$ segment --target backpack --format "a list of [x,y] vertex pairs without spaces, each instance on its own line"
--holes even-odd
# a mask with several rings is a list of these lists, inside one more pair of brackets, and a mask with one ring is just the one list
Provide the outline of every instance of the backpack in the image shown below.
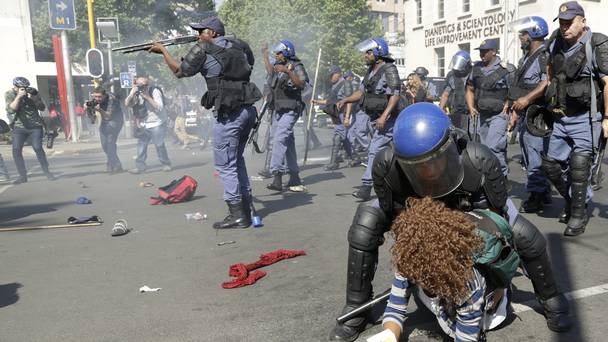
[[489,210],[481,210],[477,209],[467,214],[472,216],[474,221],[477,225],[476,232],[484,240],[485,248],[480,252],[475,255],[475,267],[485,276],[491,288],[507,288],[516,273],[521,261],[514,247],[513,240],[513,235],[508,222],[501,216]]
[[184,176],[179,179],[174,180],[168,185],[158,188],[159,196],[150,198],[150,205],[178,203],[191,200],[194,195],[197,188],[197,181],[189,176]]

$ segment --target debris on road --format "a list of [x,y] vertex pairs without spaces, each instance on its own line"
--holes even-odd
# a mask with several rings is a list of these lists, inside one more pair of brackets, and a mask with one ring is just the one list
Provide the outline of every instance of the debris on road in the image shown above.
[[267,253],[261,255],[259,260],[253,263],[249,264],[238,263],[230,266],[229,271],[229,276],[236,278],[221,284],[224,289],[229,289],[241,287],[253,284],[266,275],[266,272],[256,269],[270,265],[282,260],[307,254],[303,251],[289,250],[280,249],[275,251]]
[[140,293],[155,292],[157,292],[163,288],[151,288],[146,285],[144,285],[139,289]]
[[115,223],[112,229],[111,234],[113,236],[119,236],[127,234],[130,230],[127,225],[127,221],[124,219],[120,219],[115,222]]
[[195,212],[197,213],[188,213],[184,214],[186,219],[189,220],[201,221],[202,220],[207,220],[207,215],[199,212]]
[[92,204],[92,201],[86,197],[84,196],[80,196],[76,201],[77,204]]
[[228,240],[230,241],[224,241],[217,243],[217,246],[221,246],[230,244],[234,244],[237,242],[233,240]]
[[143,181],[139,183],[139,186],[142,187],[153,187],[154,185],[153,183],[149,182],[143,182]]

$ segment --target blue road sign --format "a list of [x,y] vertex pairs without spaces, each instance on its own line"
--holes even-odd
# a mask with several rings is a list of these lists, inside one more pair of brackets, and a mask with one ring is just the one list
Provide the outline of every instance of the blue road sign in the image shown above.
[[48,3],[49,9],[50,25],[51,29],[64,30],[76,30],[76,20],[75,15],[74,0],[49,0]]
[[128,72],[121,72],[120,75],[120,80],[121,88],[132,88],[133,83],[132,74],[131,74]]

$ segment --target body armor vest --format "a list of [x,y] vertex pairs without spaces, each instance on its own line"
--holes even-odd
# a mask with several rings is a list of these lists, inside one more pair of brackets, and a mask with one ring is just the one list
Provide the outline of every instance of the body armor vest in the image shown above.
[[[270,86],[272,90],[272,95],[271,108],[278,112],[285,112],[294,111],[298,113],[303,109],[304,105],[302,98],[302,90],[289,86],[290,76],[284,73],[274,73]],[[291,70],[304,67],[300,60],[289,60],[285,66]]]
[[[585,46],[583,46],[575,53],[569,57],[566,57],[562,50],[565,43],[559,35],[555,40],[551,56],[553,76],[552,82],[549,87],[546,94],[547,100],[549,107],[552,111],[567,115],[573,115],[588,111],[591,104],[591,79],[592,75],[583,75],[582,73],[587,63],[587,59]],[[598,104],[598,108],[602,108],[602,100],[601,91],[597,79],[594,78],[593,85],[596,89]],[[595,47],[594,40],[596,34],[593,34],[588,43]]]
[[[516,74],[515,85],[509,88],[509,99],[513,101],[525,96],[532,90],[536,88],[540,82],[533,84],[525,83],[525,75],[533,63],[537,60],[539,61],[539,66],[543,71],[547,64],[547,59],[545,46],[541,46],[528,57],[524,62],[520,63]],[[543,105],[544,99],[541,97],[531,104]]]
[[237,39],[228,39],[233,45],[227,49],[214,44],[205,44],[204,48],[204,52],[214,57],[222,67],[221,71],[218,77],[212,77],[206,78],[207,86],[208,90],[202,98],[201,103],[206,109],[210,109],[214,107],[218,115],[226,115],[238,110],[244,105],[250,105],[254,103],[263,96],[255,84],[249,82],[252,69],[253,60],[249,60],[248,56],[250,52],[248,45],[244,42]]
[[458,77],[452,72],[450,77],[452,77],[454,81],[455,88],[449,94],[447,103],[451,113],[456,114],[467,114],[468,111],[465,99],[465,85],[466,77]]
[[508,98],[508,88],[496,88],[498,82],[509,73],[508,69],[501,66],[487,75],[484,74],[479,65],[474,66],[472,71],[475,93],[475,100],[477,108],[482,112],[490,113],[494,114],[502,112],[505,102]]
[[370,67],[362,82],[364,86],[365,92],[360,103],[361,108],[365,113],[369,115],[372,121],[380,117],[388,105],[388,103],[390,96],[386,94],[376,94],[376,88],[385,71],[388,64],[384,63],[379,68],[375,74],[371,78],[370,75],[373,67]]

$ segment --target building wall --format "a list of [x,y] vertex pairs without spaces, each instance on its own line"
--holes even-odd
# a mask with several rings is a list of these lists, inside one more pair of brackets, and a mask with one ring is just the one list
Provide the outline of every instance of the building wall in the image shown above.
[[[449,0],[407,0],[405,4],[405,32],[406,42],[405,47],[406,69],[411,70],[418,66],[425,66],[430,72],[430,76],[441,76],[441,54],[443,52],[444,74],[447,74],[451,57],[459,50],[469,47],[473,60],[479,60],[479,55],[474,49],[486,38],[500,38],[501,46],[500,56],[514,64],[522,55],[516,33],[509,32],[505,24],[521,17],[533,15],[541,16],[548,22],[550,31],[558,27],[558,23],[552,21],[557,15],[562,0]],[[588,25],[594,31],[608,34],[608,23],[605,19],[605,14],[608,10],[608,0],[578,1],[584,7]],[[440,17],[438,7],[443,1],[444,7],[444,18]],[[422,12],[421,17],[417,11],[419,5]],[[469,10],[465,11],[467,2]]]
[[384,37],[389,45],[389,50],[395,61],[397,67],[401,76],[404,77],[405,69],[405,8],[406,0],[369,0],[368,3],[370,6],[372,12],[384,23],[383,26],[385,28]]
[[[19,76],[26,77],[34,87],[38,88],[45,103],[49,103],[49,95],[47,82],[38,83],[38,76],[57,76],[55,63],[51,62],[36,62],[35,58],[30,16],[29,0],[2,0],[2,6],[0,6],[0,40],[6,49],[5,53],[0,54],[0,90],[2,94],[0,98],[0,118],[6,119],[4,93],[12,87],[12,82],[13,78]],[[72,69],[73,76],[84,75],[82,68]]]

